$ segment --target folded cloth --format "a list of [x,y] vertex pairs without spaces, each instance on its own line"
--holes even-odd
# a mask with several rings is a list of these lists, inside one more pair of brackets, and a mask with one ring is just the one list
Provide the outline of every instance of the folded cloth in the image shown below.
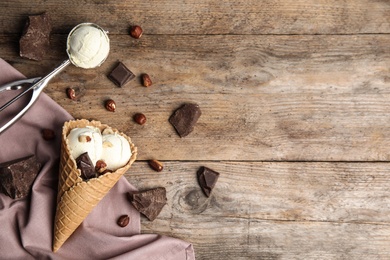
[[[183,259],[188,260],[195,259],[194,250],[191,244],[175,238],[153,234],[140,234],[140,215],[127,200],[126,193],[136,190],[123,176],[118,182],[88,216],[79,227],[56,253],[52,253],[53,229],[53,224],[56,205],[60,148],[60,134],[65,121],[73,117],[43,92],[36,102],[24,116],[7,130],[0,135],[0,163],[30,155],[35,154],[42,167],[33,185],[31,194],[24,199],[14,200],[0,193],[0,259],[154,259]],[[0,84],[23,78],[24,76],[0,58]],[[56,140],[47,141],[42,138],[40,131],[45,128],[52,129],[56,131]],[[0,120],[9,117],[21,108],[20,105],[12,105],[0,113]],[[124,214],[130,215],[130,224],[124,228],[119,227],[116,223],[117,218]],[[0,106],[14,96],[16,91],[1,92]]]

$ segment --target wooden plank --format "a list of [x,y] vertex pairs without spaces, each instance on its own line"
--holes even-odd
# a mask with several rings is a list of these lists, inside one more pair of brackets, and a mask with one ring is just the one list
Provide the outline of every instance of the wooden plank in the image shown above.
[[[153,172],[145,162],[136,162],[125,177],[140,190],[161,186],[167,189],[168,202],[159,216],[153,223],[142,217],[142,232],[163,234],[180,238],[194,244],[198,259],[388,259],[390,255],[390,217],[390,199],[388,195],[390,188],[390,173],[388,163],[302,163],[220,162],[201,161],[197,162],[170,162],[164,162],[164,171],[160,173]],[[196,172],[199,167],[204,165],[222,173],[210,198],[206,198],[201,192],[196,180]]]
[[[390,64],[389,35],[333,36],[246,36],[147,36],[136,43],[127,37],[112,35],[112,51],[106,63],[100,69],[86,70],[70,67],[53,81],[46,90],[51,97],[74,116],[108,122],[133,137],[140,148],[140,160],[154,157],[164,160],[251,160],[384,161],[389,160],[388,148],[390,144],[389,123],[389,94]],[[53,35],[53,52],[42,62],[27,61],[17,57],[16,36],[0,37],[0,55],[28,76],[43,75],[67,56],[59,46],[64,46],[65,37]],[[183,102],[198,102],[203,112],[196,129],[190,136],[180,139],[168,122],[169,114]],[[148,71],[155,83],[150,89],[142,87],[138,78],[123,88],[118,88],[108,80],[106,76],[119,59],[138,75]],[[66,99],[65,90],[69,86],[82,88],[86,94],[77,102]],[[139,126],[133,122],[132,115],[137,112],[144,112],[149,120],[145,126]],[[108,113],[102,105],[107,98],[113,98],[117,103],[117,113]]]
[[188,232],[193,232],[193,243],[197,259],[216,259],[220,260],[227,259],[265,259],[269,260],[290,259],[378,259],[385,260],[390,258],[389,242],[389,226],[346,224],[320,223],[282,222],[274,221],[263,221],[243,219],[226,219],[223,223],[206,226],[203,222],[192,225],[185,223],[178,224],[179,229],[172,223],[172,231],[174,237],[184,225]]
[[[137,162],[126,177],[132,183],[139,188],[149,188],[159,186],[167,187],[169,199],[167,210],[161,217],[169,219],[174,214],[183,219],[195,217],[199,214],[207,218],[251,218],[265,220],[341,222],[366,223],[390,223],[390,199],[388,195],[390,188],[390,172],[388,163],[335,163],[243,162],[215,162],[205,161],[185,162],[165,161],[163,173],[153,172],[148,166],[146,162]],[[196,178],[196,172],[203,164],[221,173],[213,196],[208,199],[201,193]]]
[[26,16],[47,11],[52,15],[54,32],[66,32],[75,25],[82,22],[97,22],[113,33],[127,34],[130,24],[140,24],[145,30],[145,34],[297,34],[350,34],[373,33],[390,33],[389,1],[351,0],[342,1],[332,0],[310,1],[306,0],[262,1],[225,1],[195,0],[182,2],[172,1],[146,1],[135,0],[130,3],[126,1],[67,1],[45,0],[32,1],[22,0],[5,0],[0,2],[0,10],[6,10],[0,18],[0,33],[20,33]]

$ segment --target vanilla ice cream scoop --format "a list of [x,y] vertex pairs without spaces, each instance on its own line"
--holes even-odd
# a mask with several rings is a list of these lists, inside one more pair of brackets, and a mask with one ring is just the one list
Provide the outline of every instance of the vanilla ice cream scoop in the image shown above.
[[102,136],[103,142],[103,147],[101,159],[104,160],[107,165],[107,169],[111,170],[115,170],[126,165],[132,155],[130,145],[128,141],[122,136],[116,133],[112,134],[106,134]]
[[96,162],[101,158],[102,152],[102,136],[99,128],[91,127],[86,127],[84,128],[76,128],[72,129],[67,137],[69,147],[71,151],[71,154],[74,159],[78,158],[83,153],[87,152],[93,164],[96,165]]
[[132,154],[130,145],[126,138],[117,133],[112,132],[101,134],[100,128],[90,127],[88,126],[84,128],[75,128],[71,130],[67,137],[70,150],[73,158],[76,159],[83,153],[87,152],[94,166],[98,160],[103,160],[107,165],[107,169],[114,171],[122,167],[128,163]]
[[73,28],[71,32],[69,33],[67,41],[67,52],[70,60],[75,66],[87,69],[90,68],[94,68],[100,66],[104,62],[107,57],[109,53],[110,48],[109,43],[109,39],[106,32],[102,28],[95,24],[91,23],[82,23]]

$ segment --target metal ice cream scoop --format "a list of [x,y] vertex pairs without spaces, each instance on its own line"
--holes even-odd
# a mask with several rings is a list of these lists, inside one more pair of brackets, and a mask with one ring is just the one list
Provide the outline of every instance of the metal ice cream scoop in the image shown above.
[[[1,86],[0,87],[0,92],[8,90],[17,90],[25,87],[26,89],[0,107],[0,113],[12,104],[26,94],[32,91],[32,95],[30,100],[24,108],[10,120],[2,126],[0,128],[0,134],[10,127],[14,123],[22,117],[35,102],[44,88],[45,88],[51,79],[62,71],[66,67],[70,64],[72,64],[78,67],[87,68],[94,68],[99,66],[104,62],[108,55],[109,51],[109,40],[106,32],[102,28],[95,24],[91,23],[83,23],[74,27],[69,34],[67,40],[67,52],[69,59],[64,61],[50,73],[43,77],[39,77],[14,81]],[[103,36],[103,41],[107,41],[103,50],[99,53],[100,49],[93,48],[96,43],[96,39],[90,39],[90,33],[85,33],[86,27],[90,27],[94,31],[99,30],[98,34]],[[84,32],[79,35],[76,34],[82,30]],[[85,60],[79,60],[81,56]],[[93,46],[88,46],[89,44]]]

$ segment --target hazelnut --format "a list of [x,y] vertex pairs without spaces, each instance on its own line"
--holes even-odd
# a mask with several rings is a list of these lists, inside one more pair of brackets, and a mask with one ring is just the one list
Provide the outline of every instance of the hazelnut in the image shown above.
[[76,93],[74,89],[72,88],[67,88],[66,91],[68,98],[72,100],[76,99]]
[[115,112],[116,108],[116,102],[115,104],[114,100],[110,99],[108,101],[107,99],[105,103],[105,107],[108,111],[112,112]]
[[139,124],[142,125],[144,125],[146,122],[146,117],[145,115],[141,113],[138,113],[134,115],[134,121]]
[[112,143],[108,141],[104,141],[102,145],[104,149],[105,148],[109,148],[114,146],[113,145]]
[[128,215],[123,215],[121,216],[120,216],[117,222],[117,224],[121,227],[126,227],[129,223],[130,219]]
[[91,137],[87,135],[81,135],[78,137],[78,141],[82,143],[89,142],[91,141]]
[[103,135],[112,134],[114,134],[114,131],[110,128],[105,128],[102,132]]
[[130,30],[130,33],[131,37],[136,38],[134,39],[139,39],[142,35],[143,31],[141,27],[137,25],[133,26],[132,26]]
[[95,167],[95,171],[100,174],[101,174],[107,170],[107,163],[106,165],[105,161],[101,160],[98,160],[96,163]]
[[148,162],[150,167],[154,170],[158,172],[160,172],[163,170],[163,166],[162,163],[157,160],[156,160],[152,159],[154,160],[149,160]]
[[149,75],[145,73],[145,74],[142,75],[142,80],[143,86],[148,87],[149,87],[153,84],[152,83],[151,79]]
[[49,129],[43,129],[41,132],[42,136],[44,140],[51,140],[55,139],[55,132],[53,130]]

